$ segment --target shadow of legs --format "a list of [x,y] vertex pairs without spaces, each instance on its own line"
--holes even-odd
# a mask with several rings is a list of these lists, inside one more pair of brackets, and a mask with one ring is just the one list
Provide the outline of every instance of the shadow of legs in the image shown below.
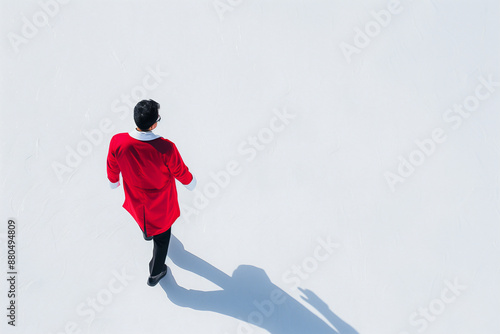
[[223,288],[227,285],[230,278],[230,276],[193,254],[185,250],[183,244],[172,234],[170,242],[169,258],[179,267],[197,274],[209,280],[215,284]]

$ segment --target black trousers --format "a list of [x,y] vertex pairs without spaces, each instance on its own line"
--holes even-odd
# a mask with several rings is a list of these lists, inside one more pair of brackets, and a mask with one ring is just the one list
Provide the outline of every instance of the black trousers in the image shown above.
[[154,242],[153,251],[153,255],[151,261],[149,262],[150,276],[155,276],[159,274],[163,271],[166,258],[171,235],[171,228],[166,231],[158,235],[153,236],[153,244]]

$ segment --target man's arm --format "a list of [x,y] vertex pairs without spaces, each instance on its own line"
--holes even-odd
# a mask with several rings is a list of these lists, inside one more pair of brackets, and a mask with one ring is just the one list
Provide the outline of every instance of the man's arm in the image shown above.
[[172,142],[172,150],[170,155],[167,159],[166,163],[169,169],[177,180],[183,184],[187,189],[192,191],[195,187],[197,182],[196,179],[189,170],[185,164],[175,144]]
[[120,169],[118,164],[116,158],[113,145],[113,138],[110,143],[107,159],[107,176],[110,183],[111,184],[109,184],[112,189],[117,188],[120,184],[119,179]]

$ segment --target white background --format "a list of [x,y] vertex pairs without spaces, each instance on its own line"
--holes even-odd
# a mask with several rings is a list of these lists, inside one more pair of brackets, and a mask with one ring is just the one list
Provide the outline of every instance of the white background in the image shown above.
[[[72,1],[52,7],[50,16],[37,1],[1,0],[1,48],[1,266],[7,273],[7,219],[17,220],[17,327],[7,326],[7,280],[0,279],[2,333],[236,333],[282,333],[292,319],[306,324],[312,313],[319,316],[308,330],[295,329],[295,333],[316,333],[320,312],[303,300],[290,280],[293,265],[309,271],[300,281],[300,287],[311,290],[354,330],[331,329],[330,333],[498,333],[500,326],[499,213],[500,121],[498,112],[500,89],[497,85],[461,123],[446,121],[447,109],[473,99],[482,78],[500,82],[499,3],[495,0],[400,1],[399,9],[382,28],[371,12],[386,10],[390,1],[223,0],[133,1]],[[133,108],[124,103],[126,94],[138,96],[151,68],[167,74],[145,97],[160,101],[162,121],[154,132],[176,143],[187,165],[199,180],[196,192],[190,192],[177,182],[182,213],[172,231],[188,251],[230,276],[242,264],[262,269],[273,284],[287,292],[288,307],[265,318],[274,330],[251,326],[223,313],[232,311],[253,312],[237,294],[223,303],[209,300],[207,310],[178,306],[166,293],[174,284],[171,275],[154,288],[146,286],[152,245],[144,241],[136,223],[123,208],[123,187],[111,191],[106,176],[106,156],[111,135],[133,129]],[[401,160],[421,156],[416,141],[430,140],[435,129],[441,129],[446,139],[434,146],[412,173],[391,187],[385,175],[398,172]],[[276,112],[285,111],[295,116],[251,157],[237,148],[250,148],[249,136],[265,138]],[[166,260],[177,283],[186,289],[212,291],[222,288]],[[231,283],[250,300],[263,301],[269,285],[252,276]],[[221,173],[230,161],[237,161],[240,173],[230,176],[229,184],[214,187],[213,173]],[[360,44],[358,30],[372,27],[370,43],[347,58],[340,46]],[[313,258],[320,239],[338,242],[338,248],[323,261]],[[118,292],[110,292],[109,284],[118,287],[113,271],[125,271],[129,278]],[[102,301],[92,320],[80,310],[89,310],[88,298]],[[412,313],[431,308],[432,321],[418,314],[411,323]],[[79,161],[69,168],[67,158],[80,148]],[[446,288],[455,281],[463,288],[456,295]],[[211,195],[203,209],[194,200]],[[54,166],[66,165],[68,170],[58,176]],[[109,122],[108,132],[100,129],[101,122]],[[442,292],[454,301],[443,302]],[[92,144],[84,133],[94,133]]]

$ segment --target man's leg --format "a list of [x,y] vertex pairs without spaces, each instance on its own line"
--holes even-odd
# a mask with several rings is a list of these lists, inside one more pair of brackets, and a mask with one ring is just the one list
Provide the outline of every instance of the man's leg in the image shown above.
[[154,245],[153,250],[153,255],[151,260],[149,264],[150,272],[150,276],[155,276],[159,274],[163,271],[168,249],[169,244],[171,235],[171,228],[164,232],[158,235],[153,236],[153,241]]

